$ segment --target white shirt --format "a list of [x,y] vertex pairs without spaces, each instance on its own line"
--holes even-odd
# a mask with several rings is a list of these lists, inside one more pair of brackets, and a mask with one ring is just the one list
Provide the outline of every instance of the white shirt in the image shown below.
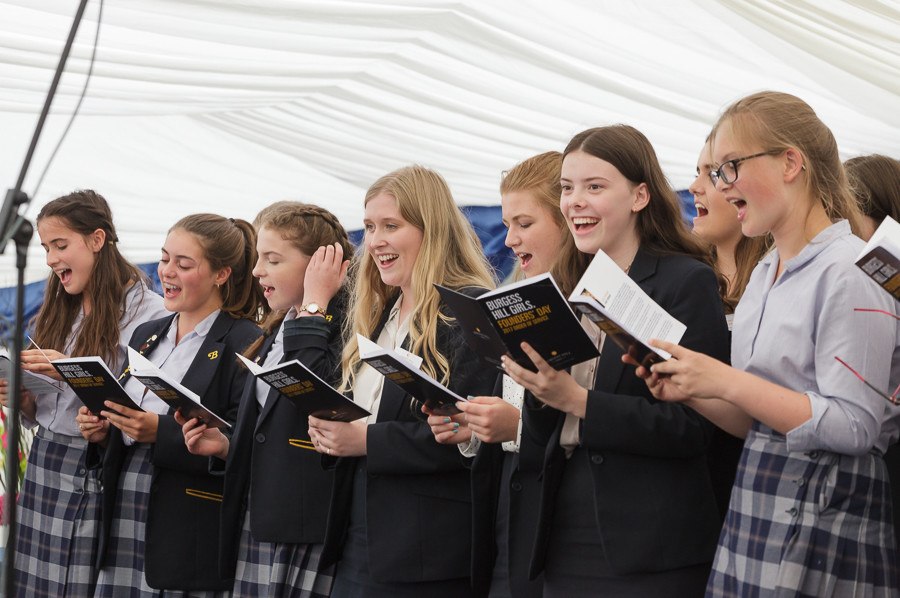
[[[354,402],[368,410],[371,414],[366,420],[367,424],[376,422],[384,383],[384,376],[367,364],[363,362],[357,375],[353,390]],[[392,308],[384,327],[375,342],[383,348],[394,349],[401,347],[409,333],[409,315],[405,318],[403,322],[399,322],[399,312],[402,299],[402,294]]]
[[[197,325],[177,343],[177,329],[180,315],[176,315],[165,335],[147,358],[161,370],[177,381],[181,382],[202,346],[213,324],[221,311],[215,310]],[[133,377],[130,377],[123,388],[136,403],[145,411],[158,414],[168,413],[170,406]],[[123,434],[126,446],[135,443],[131,438]]]

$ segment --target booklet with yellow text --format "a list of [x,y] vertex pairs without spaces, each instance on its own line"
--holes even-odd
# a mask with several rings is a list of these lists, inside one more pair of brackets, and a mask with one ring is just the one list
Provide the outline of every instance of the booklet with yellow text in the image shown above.
[[119,383],[119,378],[112,373],[104,361],[99,356],[88,356],[86,357],[73,357],[55,360],[50,362],[64,380],[72,389],[76,395],[88,408],[95,415],[99,416],[101,410],[107,410],[104,401],[111,401],[131,409],[139,411],[144,411],[127,393]]
[[367,338],[357,334],[359,346],[360,358],[388,379],[427,407],[433,413],[439,415],[452,415],[460,412],[455,403],[466,400],[421,370],[414,356],[405,351],[386,349]]
[[553,368],[559,370],[598,356],[597,349],[579,322],[551,275],[547,273],[510,284],[474,297],[435,284],[442,300],[456,318],[469,346],[487,361],[499,367],[501,357],[507,355],[523,367],[536,372],[536,367],[520,346],[525,341]]
[[203,405],[200,398],[196,393],[185,387],[161,370],[146,358],[132,348],[128,346],[129,370],[132,376],[172,408],[178,410],[185,419],[197,418],[201,422],[212,428],[228,429],[231,425]]
[[263,381],[286,397],[290,402],[304,413],[322,419],[332,421],[350,422],[369,416],[370,412],[343,395],[313,373],[303,363],[296,359],[264,368],[241,355],[237,355],[255,377]]

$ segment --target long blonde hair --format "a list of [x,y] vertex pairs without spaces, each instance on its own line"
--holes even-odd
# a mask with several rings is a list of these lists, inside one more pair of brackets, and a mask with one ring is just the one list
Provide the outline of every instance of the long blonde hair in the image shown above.
[[[440,312],[440,298],[432,283],[458,289],[467,287],[492,288],[494,284],[492,271],[484,256],[481,244],[470,224],[456,205],[445,180],[437,173],[417,164],[399,169],[380,178],[366,191],[365,204],[384,192],[396,200],[401,216],[424,234],[413,269],[412,283],[415,299],[409,326],[409,351],[423,358],[422,369],[445,384],[449,378],[450,363],[437,347],[438,321],[448,322],[452,319]],[[351,265],[350,274],[351,317],[345,322],[345,346],[342,359],[342,391],[351,389],[359,366],[359,350],[356,333],[371,338],[383,313],[398,296],[400,290],[384,283],[373,259],[366,253],[364,240]]]
[[[559,229],[561,234],[560,255],[574,256],[574,239],[569,230],[565,219],[560,209],[561,188],[560,175],[563,154],[555,150],[533,156],[517,164],[506,173],[500,185],[501,196],[512,192],[525,191],[530,192],[547,211],[551,216]],[[515,280],[521,278],[520,267],[517,260],[514,276]]]

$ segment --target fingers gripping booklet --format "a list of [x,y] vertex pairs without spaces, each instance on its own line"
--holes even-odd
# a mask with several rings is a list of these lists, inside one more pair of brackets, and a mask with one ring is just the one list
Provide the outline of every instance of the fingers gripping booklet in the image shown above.
[[364,336],[357,334],[361,359],[413,397],[426,405],[431,412],[437,415],[453,415],[460,412],[455,403],[466,400],[420,370],[415,356],[405,351],[388,349],[382,347]]
[[527,342],[553,368],[559,370],[598,356],[597,349],[583,328],[550,274],[543,274],[504,286],[476,297],[472,297],[439,285],[435,285],[443,301],[457,319],[469,346],[489,362],[499,367],[501,356],[508,355],[521,366],[531,371],[536,371],[536,367],[521,347],[521,342]]
[[223,429],[232,427],[226,421],[202,405],[200,397],[196,393],[185,387],[162,371],[150,361],[132,348],[128,346],[129,370],[132,376],[172,408],[179,410],[182,416],[187,419],[197,418],[201,422],[211,428],[218,428]]
[[687,327],[667,312],[652,299],[604,252],[600,251],[594,257],[569,298],[570,303],[589,318],[607,335],[607,339],[612,341],[644,366],[671,358],[670,353],[649,346],[649,339],[657,339],[679,343]]
[[370,412],[343,395],[318,377],[301,362],[295,359],[264,368],[241,355],[237,355],[254,376],[277,390],[305,414],[329,421],[351,422],[369,416]]

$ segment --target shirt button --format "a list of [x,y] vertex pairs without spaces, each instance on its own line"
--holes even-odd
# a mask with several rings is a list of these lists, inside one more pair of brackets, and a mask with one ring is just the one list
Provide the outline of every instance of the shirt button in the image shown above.
[[255,439],[258,443],[264,443],[266,439],[266,438],[265,434],[261,433],[257,433],[259,434],[256,434]]
[[817,460],[820,456],[820,452],[817,450],[812,450],[814,451],[809,451],[805,453],[806,456],[813,460]]
[[798,514],[798,509],[795,507],[793,507],[789,509],[785,512],[787,513],[794,517]]
[[599,454],[591,455],[591,459],[592,463],[597,464],[597,465],[602,464],[604,460],[603,456]]
[[84,475],[85,473],[85,469],[83,468],[79,468],[77,471],[77,475]]
[[518,492],[522,490],[522,486],[520,482],[513,482],[511,485],[511,489],[514,491]]
[[805,485],[806,481],[805,479],[801,478],[800,478],[796,480],[796,484],[800,487],[802,487]]

